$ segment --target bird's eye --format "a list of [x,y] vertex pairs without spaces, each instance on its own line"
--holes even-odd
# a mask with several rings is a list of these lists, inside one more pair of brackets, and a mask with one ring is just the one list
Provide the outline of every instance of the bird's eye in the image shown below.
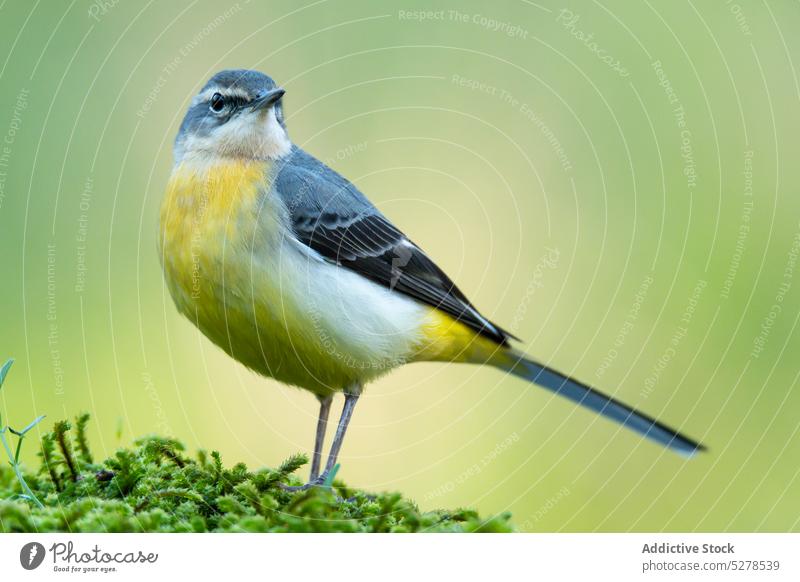
[[222,111],[225,105],[225,100],[223,96],[219,93],[214,93],[210,101],[210,107],[214,112],[218,112]]

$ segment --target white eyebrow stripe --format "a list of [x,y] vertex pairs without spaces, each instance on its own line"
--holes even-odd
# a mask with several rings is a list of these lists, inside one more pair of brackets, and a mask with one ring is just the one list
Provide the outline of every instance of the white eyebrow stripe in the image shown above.
[[225,97],[238,97],[244,99],[249,100],[250,96],[243,90],[235,88],[210,87],[199,94],[193,99],[193,105],[207,101],[216,93],[219,93]]

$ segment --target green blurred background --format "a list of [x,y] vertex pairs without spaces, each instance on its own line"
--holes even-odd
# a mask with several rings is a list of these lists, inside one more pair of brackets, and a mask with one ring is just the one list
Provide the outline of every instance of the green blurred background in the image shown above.
[[798,36],[800,9],[796,3],[508,2],[377,3],[373,2],[53,2],[7,0],[0,4],[0,357],[18,360],[2,393],[2,413],[19,424],[44,413],[50,422],[88,409],[98,456],[147,432],[174,435],[193,448],[219,449],[226,460],[273,466],[292,453],[311,449],[317,406],[315,398],[248,373],[177,315],[165,290],[155,248],[157,212],[171,165],[171,144],[188,101],[209,76],[221,68],[254,68],[268,73],[286,88],[285,108],[292,139],[350,178],[444,267],[484,312],[522,338],[527,352],[620,397],[705,442],[711,451],[689,462],[559,399],[487,368],[423,364],[406,367],[371,385],[356,414],[342,454],[341,477],[356,487],[401,490],[424,508],[474,506],[487,513],[510,510],[523,531],[800,530],[798,347],[800,215]]

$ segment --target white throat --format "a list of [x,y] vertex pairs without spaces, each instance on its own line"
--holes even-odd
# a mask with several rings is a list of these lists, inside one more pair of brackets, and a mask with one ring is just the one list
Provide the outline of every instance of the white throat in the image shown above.
[[176,163],[190,161],[207,163],[213,158],[257,160],[275,160],[290,154],[292,144],[284,127],[278,121],[273,107],[265,112],[254,112],[236,116],[207,136],[187,136],[176,153]]

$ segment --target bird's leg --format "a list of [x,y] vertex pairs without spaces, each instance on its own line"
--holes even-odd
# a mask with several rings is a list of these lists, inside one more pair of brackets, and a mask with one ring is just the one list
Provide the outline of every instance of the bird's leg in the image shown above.
[[323,482],[326,477],[335,465],[351,418],[356,404],[361,392],[361,385],[356,385],[345,391],[345,401],[333,443],[331,447],[325,469],[319,480]]
[[318,477],[322,456],[322,452],[330,409],[333,397],[331,394],[327,396],[319,398],[320,402],[320,408],[317,426],[314,452],[312,462],[309,482],[314,482]]
[[[324,428],[327,423],[327,415],[329,411],[331,398],[327,399],[327,404],[321,400],[320,420],[318,426],[314,460],[312,464],[312,479],[303,486],[289,486],[281,484],[282,489],[289,491],[303,491],[315,486],[323,484],[328,475],[335,465],[340,449],[357,401],[361,392],[361,385],[357,384],[345,390],[345,402],[331,449],[322,475],[315,477],[315,468],[318,472],[321,456],[321,450],[325,432]],[[326,419],[323,424],[323,413]],[[327,410],[323,409],[327,406]]]

